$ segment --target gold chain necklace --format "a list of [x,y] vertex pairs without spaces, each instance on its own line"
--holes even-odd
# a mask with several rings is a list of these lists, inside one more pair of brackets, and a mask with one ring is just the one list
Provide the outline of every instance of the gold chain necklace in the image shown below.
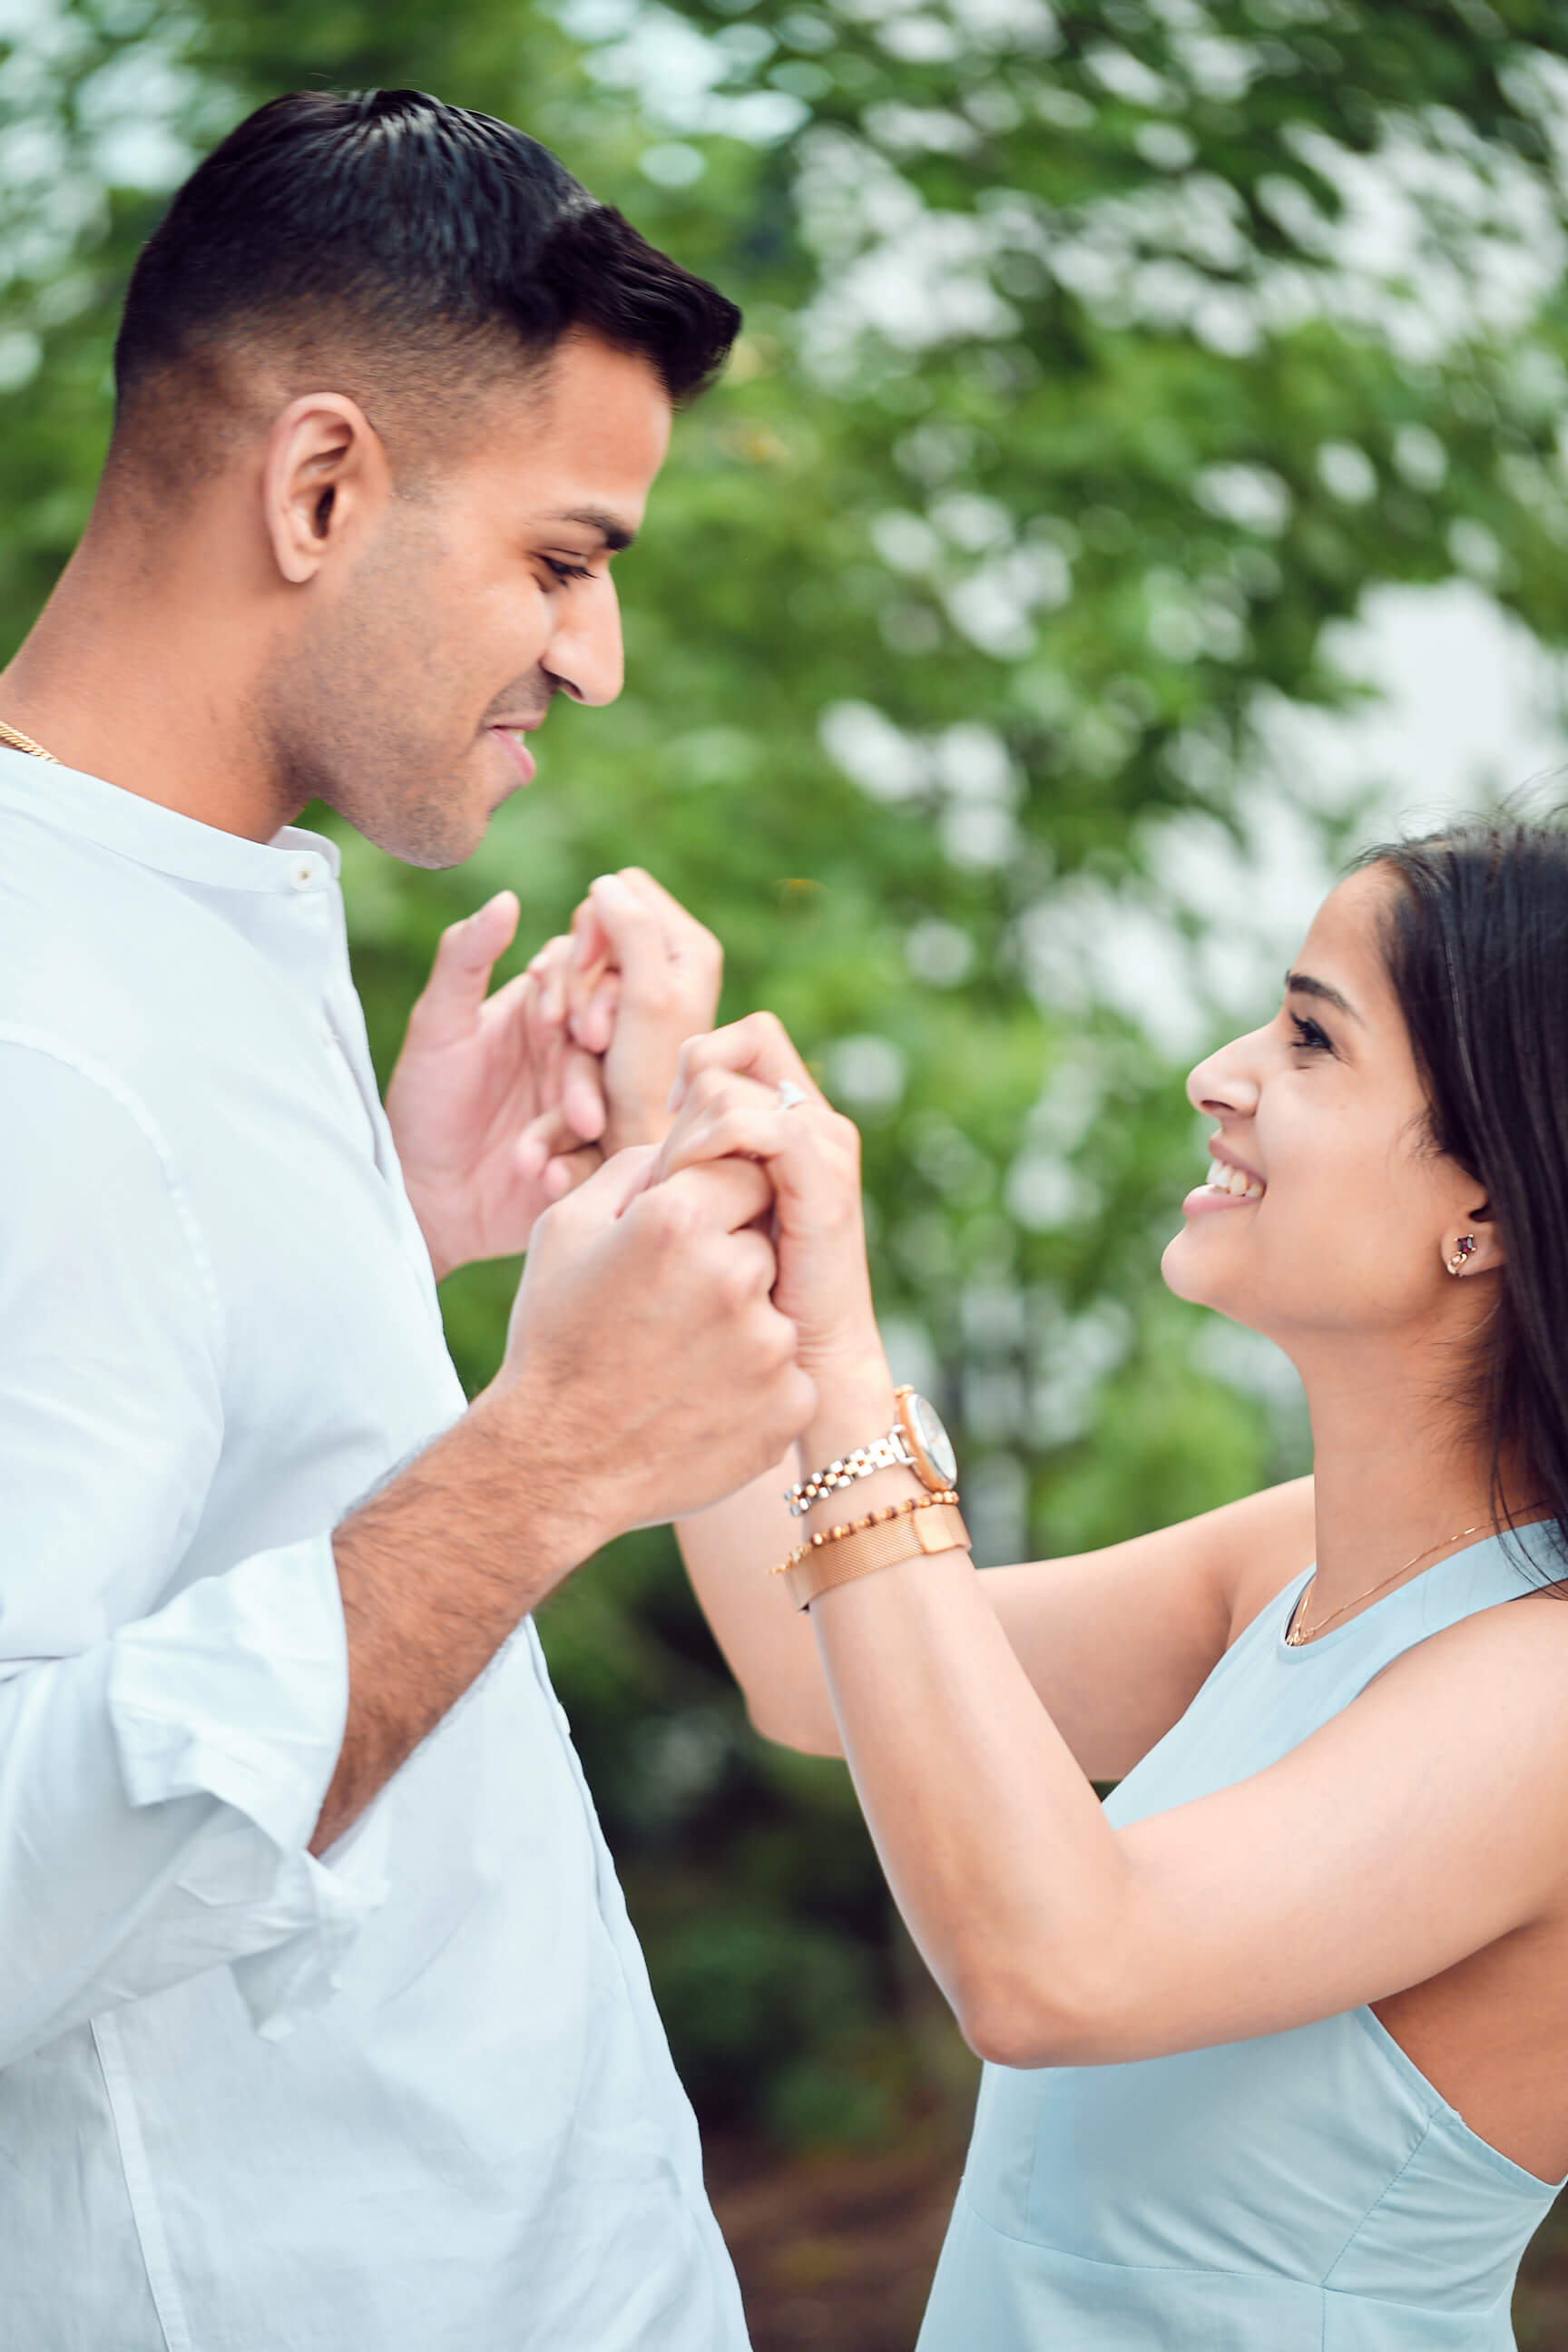
[[1287,1645],[1300,1646],[1316,1638],[1338,1619],[1358,1605],[1391,1586],[1420,1562],[1447,1547],[1480,1531],[1479,1524],[1443,1539],[1415,1555],[1391,1575],[1331,1612],[1315,1626],[1309,1628],[1300,1622],[1307,1599],[1316,1587],[1315,1570],[1297,1605],[1290,1625],[1284,1636]]
[[0,720],[0,743],[53,764],[60,764],[57,757],[35,740]]

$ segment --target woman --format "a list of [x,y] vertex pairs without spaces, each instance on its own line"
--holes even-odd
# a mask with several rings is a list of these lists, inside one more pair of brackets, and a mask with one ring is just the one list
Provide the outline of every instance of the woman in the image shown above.
[[[1312,1412],[1316,1477],[1093,1557],[973,1574],[956,1515],[901,1464],[856,1475],[851,1454],[894,1427],[895,1401],[867,1285],[853,1130],[827,1107],[768,1015],[689,1045],[660,1171],[733,1153],[764,1159],[777,1186],[778,1289],[818,1389],[803,1465],[849,1464],[799,1522],[757,1488],[681,1531],[695,1580],[763,1728],[802,1748],[844,1753],[900,1910],[985,2069],[974,2140],[921,2341],[921,2352],[1200,2347],[1207,2352],[1376,2352],[1505,2347],[1517,2259],[1568,2168],[1568,1616],[1562,1520],[1568,1520],[1568,837],[1510,825],[1381,850],[1333,892],[1315,920],[1276,1017],[1193,1072],[1191,1099],[1215,1122],[1210,1171],[1163,1257],[1169,1286],[1276,1339],[1300,1370]],[[826,1540],[795,1570],[803,1612],[764,1572],[799,1536],[893,1510],[872,1532]],[[1102,1810],[1090,1780],[1121,1779]]]

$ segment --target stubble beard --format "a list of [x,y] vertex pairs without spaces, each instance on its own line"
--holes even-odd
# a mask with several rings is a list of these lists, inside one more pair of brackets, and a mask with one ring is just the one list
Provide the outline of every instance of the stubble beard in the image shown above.
[[483,837],[490,811],[479,775],[479,744],[474,738],[460,745],[405,723],[387,705],[407,673],[394,653],[342,645],[294,649],[274,667],[257,695],[254,719],[280,805],[292,817],[315,800],[329,806],[376,846],[405,864],[428,870],[447,868],[466,860]]

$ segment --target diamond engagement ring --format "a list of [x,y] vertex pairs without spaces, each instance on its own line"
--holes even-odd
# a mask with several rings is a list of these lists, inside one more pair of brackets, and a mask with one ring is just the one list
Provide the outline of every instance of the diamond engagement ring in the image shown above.
[[794,1082],[785,1079],[778,1083],[778,1098],[780,1110],[787,1112],[806,1103],[808,1099],[806,1093]]

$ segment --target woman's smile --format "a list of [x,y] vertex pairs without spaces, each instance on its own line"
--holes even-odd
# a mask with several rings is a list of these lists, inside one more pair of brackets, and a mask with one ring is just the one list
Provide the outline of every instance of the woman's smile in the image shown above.
[[1213,1142],[1208,1146],[1213,1162],[1208,1179],[1187,1195],[1183,1203],[1183,1215],[1190,1217],[1259,1202],[1264,1197],[1268,1186],[1259,1175],[1223,1154]]

